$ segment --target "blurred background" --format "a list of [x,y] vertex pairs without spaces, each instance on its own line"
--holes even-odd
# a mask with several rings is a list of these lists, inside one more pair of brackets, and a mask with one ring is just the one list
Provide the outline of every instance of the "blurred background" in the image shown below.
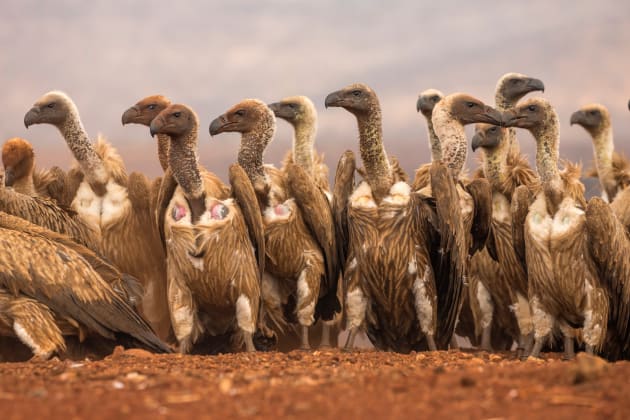
[[[430,87],[449,93],[463,90],[493,105],[495,84],[503,73],[515,71],[544,80],[546,97],[556,106],[561,119],[561,156],[590,165],[592,160],[591,139],[581,127],[569,127],[570,114],[584,104],[597,101],[607,106],[612,114],[617,150],[628,150],[625,140],[630,138],[630,115],[627,105],[630,94],[630,11],[627,0],[514,2],[479,0],[472,2],[320,0],[314,2],[233,0],[229,2],[136,0],[132,2],[63,0],[52,2],[25,0],[3,0],[0,21],[0,89],[5,109],[0,114],[0,140],[21,136],[35,144],[38,166],[68,166],[72,159],[59,133],[52,126],[35,126],[25,130],[22,116],[43,93],[55,89],[67,92],[78,106],[85,128],[94,139],[101,132],[119,149],[129,170],[140,170],[151,176],[160,174],[155,145],[145,126],[121,126],[122,111],[147,95],[160,93],[196,109],[200,120],[199,150],[201,163],[225,179],[227,166],[235,160],[240,136],[227,133],[211,139],[207,131],[210,121],[242,98],[253,97],[269,102],[300,93],[311,97],[319,110],[318,150],[324,152],[332,174],[338,157],[346,148],[357,149],[357,132],[354,117],[339,108],[324,110],[324,96],[352,82],[365,82],[378,93],[383,111],[384,141],[389,154],[398,156],[408,173],[430,158],[424,118],[415,111],[417,93]],[[287,123],[279,120],[277,134],[266,155],[266,162],[279,164],[291,141],[292,131]],[[523,150],[533,158],[534,145],[528,133],[519,132]],[[476,166],[476,158],[469,153],[468,166]]]

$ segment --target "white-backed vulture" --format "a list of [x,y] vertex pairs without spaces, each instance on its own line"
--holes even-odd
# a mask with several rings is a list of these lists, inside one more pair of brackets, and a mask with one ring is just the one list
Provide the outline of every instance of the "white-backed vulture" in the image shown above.
[[[443,93],[435,89],[428,89],[420,93],[416,103],[416,110],[422,113],[426,120],[427,124],[427,132],[431,154],[431,162],[440,160],[442,155],[441,150],[440,141],[435,133],[432,121],[432,115],[435,105],[444,97]],[[412,186],[412,190],[416,191],[430,184],[429,171],[432,163],[428,163],[420,166],[416,171],[414,180]]]
[[[622,228],[606,232],[607,244],[596,242],[587,228],[596,221],[585,210],[584,187],[579,180],[580,168],[568,166],[564,177],[558,169],[559,127],[558,116],[549,102],[541,98],[532,98],[504,114],[505,125],[529,129],[536,141],[536,164],[542,187],[532,200],[526,186],[516,188],[512,203],[513,241],[518,256],[525,256],[528,278],[530,305],[533,317],[535,343],[531,355],[538,358],[544,341],[556,322],[564,337],[565,358],[573,358],[575,328],[582,328],[582,338],[586,345],[586,350],[591,353],[601,350],[605,343],[609,312],[609,296],[607,288],[620,283],[624,283],[627,279],[601,277],[597,267],[606,272],[610,264],[602,257],[602,252],[592,252],[594,247],[604,248],[611,243],[610,238],[626,237]],[[613,254],[618,251],[608,248],[607,252]]]
[[[301,326],[302,348],[310,348],[308,329],[317,319],[332,320],[341,309],[337,294],[339,267],[333,218],[327,197],[305,170],[297,164],[291,163],[281,170],[269,165],[263,165],[264,150],[273,138],[275,130],[275,117],[271,109],[260,100],[246,99],[231,107],[227,112],[213,120],[210,126],[210,135],[226,132],[241,132],[241,139],[238,160],[254,186],[263,216],[266,253],[266,273],[263,285],[263,299],[273,321],[280,328],[287,321]],[[297,151],[296,159],[305,160],[301,151]]]
[[[340,221],[339,232],[347,229],[349,237],[346,266],[355,272],[345,279],[347,322],[351,332],[346,346],[350,345],[357,330],[365,324],[369,338],[377,348],[405,352],[414,350],[446,348],[452,337],[460,306],[469,246],[465,233],[457,189],[453,180],[463,164],[459,141],[459,125],[463,134],[463,124],[474,122],[498,122],[496,111],[466,95],[453,96],[438,121],[442,128],[443,163],[435,161],[430,171],[430,187],[433,197],[412,191],[408,183],[396,180],[382,141],[381,109],[375,92],[364,84],[354,84],[328,95],[325,102],[327,107],[342,107],[354,115],[358,124],[360,153],[365,169],[364,183],[353,189],[351,174],[354,168],[354,157],[350,151],[343,155],[338,166],[334,198],[346,203],[336,209],[336,220]],[[464,137],[464,156],[467,145]]]
[[61,204],[66,204],[65,187],[65,172],[56,166],[47,170],[35,169],[35,154],[32,146],[27,140],[16,137],[10,139],[5,142],[2,148],[2,159],[5,170],[5,185],[12,188],[17,192],[31,196],[35,196],[52,199]]
[[571,115],[570,123],[580,125],[591,135],[592,139],[595,161],[595,171],[591,175],[599,178],[602,191],[602,197],[611,204],[619,192],[626,188],[630,183],[630,161],[624,156],[614,151],[613,132],[610,115],[606,107],[600,104],[590,104],[584,106]]
[[259,314],[261,272],[264,266],[264,240],[261,215],[252,186],[242,168],[237,165],[230,166],[230,179],[232,191],[217,177],[199,166],[197,151],[198,121],[195,112],[185,105],[173,104],[164,109],[150,124],[151,135],[164,134],[170,138],[169,169],[164,176],[158,200],[157,219],[167,256],[168,298],[173,327],[181,353],[188,353],[203,336],[227,335],[241,338],[238,347],[244,343],[247,351],[255,351],[253,335],[256,331]]
[[15,336],[32,350],[36,358],[46,359],[65,350],[64,335],[78,335],[80,339],[91,333],[131,346],[137,346],[161,353],[170,352],[169,348],[156,337],[150,327],[125,301],[115,289],[123,283],[136,280],[128,278],[88,249],[63,236],[0,211],[0,281],[0,334]]
[[76,166],[68,172],[66,185],[72,208],[96,231],[99,238],[99,251],[119,268],[142,281],[145,293],[142,303],[142,311],[160,337],[166,338],[170,330],[170,324],[166,299],[166,273],[164,252],[160,244],[158,232],[153,223],[149,182],[145,176],[136,172],[128,175],[122,160],[114,148],[101,138],[93,145],[84,129],[76,106],[65,93],[53,91],[42,96],[27,113],[23,119],[26,127],[36,124],[51,124],[59,130],[77,161]]
[[[531,168],[526,158],[512,148],[509,142],[507,129],[487,124],[477,124],[472,141],[472,151],[481,148],[483,152],[483,176],[489,181],[492,188],[492,228],[489,239],[494,245],[497,255],[497,262],[493,259],[486,249],[472,257],[470,279],[472,295],[477,296],[482,310],[481,316],[477,319],[478,327],[483,331],[481,347],[489,350],[491,346],[491,337],[497,335],[496,329],[500,330],[518,342],[518,355],[522,356],[529,352],[533,330],[528,300],[527,274],[513,248],[512,233],[511,199],[515,189],[521,185],[525,185],[532,195],[539,189],[539,181],[537,175]],[[509,342],[507,347],[508,350],[513,343]]]
[[[280,101],[268,105],[277,118],[283,119],[290,123],[294,130],[292,149],[286,156],[283,163],[282,171],[286,172],[290,170],[290,165],[295,164],[301,167],[311,177],[315,184],[326,196],[332,205],[332,196],[328,179],[329,171],[323,160],[323,156],[317,153],[314,146],[317,132],[317,111],[311,100],[305,96],[292,96],[284,98]],[[326,347],[337,346],[337,338],[338,332],[336,327],[337,323],[335,317],[331,320],[324,320],[320,323],[321,333],[320,346]],[[321,209],[331,214],[325,220],[333,222],[331,207]],[[341,289],[336,286],[337,290],[337,298],[341,300]],[[318,333],[319,329],[314,332]]]
[[[530,92],[539,91],[544,92],[544,84],[541,80],[517,73],[505,73],[498,81],[495,90],[495,106],[498,111],[506,111],[516,106],[517,102]],[[507,136],[511,152],[518,153],[520,149],[518,142],[516,138],[516,133],[515,129],[510,127],[508,130]]]
[[[149,127],[152,120],[163,110],[171,104],[171,101],[163,95],[152,95],[142,99],[123,113],[122,118],[122,124],[139,124]],[[168,167],[168,153],[170,145],[170,137],[164,134],[157,134],[158,159],[164,172]]]

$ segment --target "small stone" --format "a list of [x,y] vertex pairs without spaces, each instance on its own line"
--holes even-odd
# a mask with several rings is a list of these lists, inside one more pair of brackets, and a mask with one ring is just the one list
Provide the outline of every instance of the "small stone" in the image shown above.
[[463,376],[460,381],[460,385],[464,387],[473,387],[476,385],[476,381],[472,378],[467,376]]
[[232,388],[233,384],[232,380],[229,378],[223,378],[219,383],[219,391],[224,394],[229,394]]
[[124,389],[125,387],[124,383],[120,381],[113,381],[112,384],[113,388],[116,389]]
[[608,362],[599,357],[585,353],[579,353],[575,359],[575,364],[570,371],[571,381],[574,384],[578,384],[597,379],[603,375],[609,368]]

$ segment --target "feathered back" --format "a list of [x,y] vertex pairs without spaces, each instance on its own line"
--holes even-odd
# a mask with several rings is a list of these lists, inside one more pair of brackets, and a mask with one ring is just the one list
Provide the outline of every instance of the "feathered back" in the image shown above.
[[563,182],[566,194],[573,198],[574,200],[584,208],[586,207],[586,201],[584,196],[585,190],[585,186],[580,180],[582,169],[582,163],[573,163],[565,159],[561,160],[563,168],[560,172],[560,176]]
[[[506,172],[508,175],[505,179],[500,188],[500,192],[506,196],[511,198],[516,188],[521,185],[525,185],[533,196],[540,188],[540,180],[536,172],[531,167],[526,157],[518,152],[510,152],[508,155],[506,165]],[[581,168],[577,168],[578,172],[578,182]]]
[[[101,158],[106,169],[110,177],[118,184],[126,186],[128,178],[126,168],[122,159],[115,147],[111,145],[103,135],[99,133],[95,144],[94,145],[94,149],[99,157]],[[72,166],[72,171],[81,171],[79,164],[76,160]]]
[[[313,155],[313,174],[316,185],[325,191],[330,191],[329,178],[329,170],[327,166],[324,162],[324,153],[320,154],[315,152]],[[289,163],[295,163],[293,159],[293,151],[289,150],[286,154],[282,162],[282,168],[286,168]]]

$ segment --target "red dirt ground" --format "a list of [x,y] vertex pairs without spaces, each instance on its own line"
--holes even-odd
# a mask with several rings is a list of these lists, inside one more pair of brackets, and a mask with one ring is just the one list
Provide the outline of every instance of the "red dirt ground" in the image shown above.
[[404,355],[375,351],[345,352],[334,350],[308,352],[240,354],[211,356],[153,355],[140,350],[118,350],[102,361],[58,361],[0,364],[0,418],[4,419],[145,418],[323,418],[447,418],[573,418],[630,418],[630,362],[607,363],[600,359],[580,354],[576,360],[569,362],[559,360],[557,355],[545,355],[545,360],[515,361],[512,355],[480,352],[439,352]]

